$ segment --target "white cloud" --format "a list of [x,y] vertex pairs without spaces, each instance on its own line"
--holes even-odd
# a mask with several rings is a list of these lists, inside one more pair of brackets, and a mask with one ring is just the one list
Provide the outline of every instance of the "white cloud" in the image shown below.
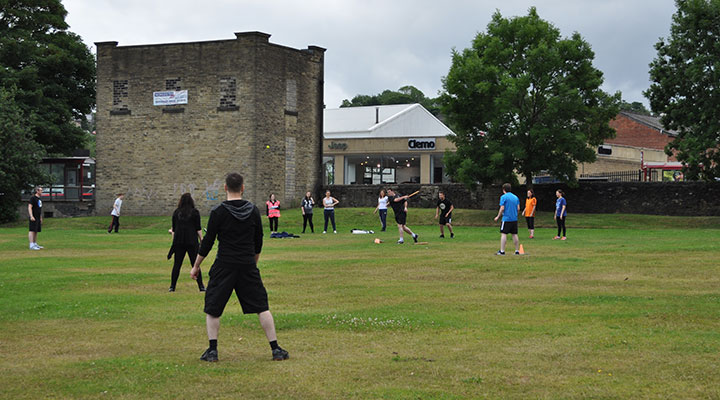
[[667,36],[674,7],[674,0],[573,0],[545,0],[541,1],[507,0],[502,2],[461,0],[440,2],[435,0],[265,0],[212,0],[201,2],[193,0],[64,0],[71,30],[81,35],[87,44],[103,41],[117,41],[122,45],[231,39],[234,32],[261,31],[271,34],[271,42],[297,48],[315,45],[327,48],[325,70],[325,101],[328,107],[337,107],[343,99],[359,94],[373,94],[411,84],[419,88],[428,96],[435,96],[441,88],[441,79],[449,69],[451,48],[462,49],[468,47],[476,33],[484,30],[497,8],[504,17],[524,15],[536,3],[540,17],[554,24],[565,37],[577,31],[590,43],[596,53],[595,66],[605,73],[605,90],[612,92],[622,90],[627,101],[644,101],[641,92],[649,86],[648,65],[655,55],[653,45],[660,36]]

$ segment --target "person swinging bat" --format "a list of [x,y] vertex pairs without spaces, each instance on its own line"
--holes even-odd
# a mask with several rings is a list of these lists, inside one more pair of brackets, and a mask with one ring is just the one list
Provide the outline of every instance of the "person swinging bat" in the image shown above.
[[392,189],[390,187],[387,191],[388,197],[388,202],[394,211],[396,223],[398,224],[399,236],[398,244],[404,244],[404,232],[410,233],[415,243],[418,243],[418,235],[412,232],[412,230],[406,225],[407,213],[407,199],[419,193],[419,190],[410,195],[401,196]]

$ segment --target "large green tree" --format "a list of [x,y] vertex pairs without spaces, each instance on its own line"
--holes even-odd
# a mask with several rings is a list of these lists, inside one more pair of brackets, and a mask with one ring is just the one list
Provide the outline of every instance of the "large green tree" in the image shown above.
[[574,181],[578,162],[592,162],[596,160],[595,147],[615,134],[608,123],[619,111],[620,94],[609,95],[600,89],[603,79],[602,73],[592,65],[594,54],[587,42],[576,32],[569,38],[561,38],[558,29],[538,16],[535,8],[531,8],[527,16],[504,19],[499,12],[495,13],[485,32],[478,33],[470,48],[453,52],[451,69],[443,81],[444,92],[441,97],[442,111],[457,135],[452,138],[458,151],[446,154],[445,161],[449,173],[455,180],[473,186],[478,182],[516,181],[515,172],[524,175],[529,182],[543,170],[564,181]]
[[419,103],[433,114],[438,116],[439,110],[439,106],[436,98],[428,98],[422,91],[411,85],[400,87],[397,91],[385,90],[381,93],[376,95],[357,95],[350,100],[344,99],[340,107],[351,107],[381,105],[408,104]]
[[84,145],[86,134],[75,122],[85,120],[85,115],[91,112],[95,101],[95,65],[93,56],[79,36],[67,30],[68,26],[65,21],[66,11],[59,0],[0,0],[0,86],[6,88],[15,87],[14,100],[20,108],[32,137],[51,154],[68,154]]
[[21,110],[14,101],[14,91],[0,87],[0,145],[0,223],[17,219],[17,208],[22,189],[29,189],[31,185],[40,184],[47,181],[47,177],[40,170],[40,162],[44,153],[43,147],[34,141],[25,122],[25,118]]
[[645,93],[654,112],[661,114],[661,121],[666,128],[676,130],[679,134],[665,149],[669,155],[676,153],[677,159],[685,164],[685,178],[712,180],[720,176],[720,0],[676,0],[677,11],[674,15],[669,38],[660,40],[656,45],[657,56],[650,65],[650,76],[653,83]]

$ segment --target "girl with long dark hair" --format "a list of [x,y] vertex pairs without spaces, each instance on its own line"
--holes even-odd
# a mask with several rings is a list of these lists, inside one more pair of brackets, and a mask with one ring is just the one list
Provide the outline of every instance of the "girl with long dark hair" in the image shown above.
[[[189,258],[191,266],[195,264],[198,248],[198,239],[202,242],[202,232],[199,212],[195,207],[194,202],[190,193],[184,193],[180,198],[177,208],[174,212],[172,218],[172,228],[170,232],[173,237],[172,247],[168,259],[174,252],[174,264],[171,277],[171,284],[168,292],[174,292],[186,252]],[[198,287],[201,292],[206,291],[199,273],[197,281]]]
[[303,217],[303,228],[302,233],[305,233],[308,222],[312,233],[314,233],[314,228],[312,219],[313,215],[313,207],[315,203],[310,191],[308,191],[303,199],[301,203],[301,209]]

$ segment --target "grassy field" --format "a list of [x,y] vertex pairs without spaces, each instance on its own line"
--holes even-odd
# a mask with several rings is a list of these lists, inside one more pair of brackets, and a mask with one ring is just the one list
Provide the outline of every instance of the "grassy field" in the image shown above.
[[[281,345],[291,352],[291,360],[274,363],[256,316],[244,316],[235,300],[231,302],[222,318],[219,342],[220,363],[206,364],[197,359],[207,346],[201,296],[185,265],[175,293],[168,293],[171,264],[167,259],[169,218],[122,217],[120,235],[104,233],[110,218],[47,219],[38,240],[45,250],[28,251],[26,223],[0,227],[0,374],[0,398],[300,398],[311,399],[362,398],[373,399],[557,398],[720,398],[720,218],[690,218],[623,215],[569,215],[567,242],[553,241],[552,215],[539,214],[536,239],[528,240],[525,228],[520,233],[527,256],[494,256],[500,242],[493,211],[455,211],[456,239],[439,239],[433,210],[411,210],[409,223],[429,245],[396,245],[396,229],[372,235],[350,235],[350,228],[378,229],[369,209],[337,209],[338,235],[307,234],[298,239],[268,239],[259,265],[267,287]],[[299,233],[299,212],[283,211],[279,229]],[[387,241],[379,246],[371,242],[376,236]],[[317,214],[316,229],[323,215]]]

